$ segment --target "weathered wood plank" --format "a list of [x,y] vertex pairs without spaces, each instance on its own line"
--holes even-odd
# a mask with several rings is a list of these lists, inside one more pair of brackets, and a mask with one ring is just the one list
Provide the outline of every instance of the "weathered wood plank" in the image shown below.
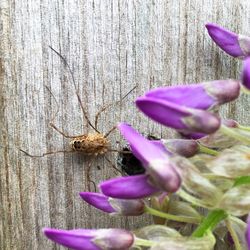
[[[127,121],[142,132],[163,136],[171,135],[170,131],[148,121],[145,117],[138,113],[132,103],[136,96],[153,87],[175,83],[230,78],[239,78],[240,63],[221,52],[210,40],[204,28],[204,23],[211,21],[228,27],[237,32],[250,35],[250,27],[249,16],[250,2],[237,0],[221,1],[217,0],[201,1],[197,0],[139,1],[96,0],[90,1],[77,0],[53,1],[44,0],[16,1],[1,0],[0,5],[0,119],[1,154],[0,183],[0,249],[59,249],[44,238],[40,229],[46,226],[63,228],[86,227],[123,227],[130,228],[145,224],[145,217],[138,219],[111,218],[91,209],[80,200],[77,192],[85,190],[85,180],[84,175],[87,164],[86,158],[75,155],[56,155],[39,159],[25,157],[17,148],[21,148],[35,154],[57,149],[66,149],[68,141],[49,127],[48,123],[57,110],[56,103],[44,86],[49,86],[59,103],[59,112],[54,122],[69,133],[74,134],[91,131],[83,117],[68,73],[61,61],[48,47],[50,45],[59,50],[67,59],[72,69],[84,104],[92,121],[100,107],[119,99],[136,84],[137,90],[131,94],[123,104],[109,109],[102,116],[98,128],[105,132],[119,121]],[[224,108],[223,113],[232,118],[237,118],[244,123],[250,123],[249,113],[250,105],[245,96],[241,100]],[[101,157],[93,161],[91,175],[97,182],[117,175]],[[110,138],[113,146],[118,147],[115,142],[121,140],[119,133],[115,131]],[[116,155],[110,154],[109,158],[115,163]],[[101,170],[97,170],[97,165],[101,166]]]

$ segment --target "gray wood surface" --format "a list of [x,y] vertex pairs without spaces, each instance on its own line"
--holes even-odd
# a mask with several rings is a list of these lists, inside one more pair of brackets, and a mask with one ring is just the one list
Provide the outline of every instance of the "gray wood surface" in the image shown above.
[[[250,0],[167,0],[124,1],[42,0],[1,0],[0,7],[0,161],[0,249],[60,249],[44,237],[41,230],[44,227],[69,228],[93,228],[112,227],[135,228],[148,223],[145,216],[138,218],[112,218],[84,204],[77,193],[86,189],[85,170],[89,160],[76,154],[60,154],[42,158],[29,158],[17,149],[21,148],[33,154],[40,154],[47,151],[68,148],[68,141],[50,127],[48,123],[57,110],[56,103],[45,86],[49,86],[59,103],[59,112],[55,120],[56,125],[71,134],[87,133],[92,131],[83,118],[68,72],[58,57],[49,49],[49,45],[60,51],[66,58],[73,71],[81,97],[91,120],[102,106],[120,99],[128,90],[137,85],[136,90],[120,105],[115,105],[102,114],[99,124],[99,129],[105,132],[120,121],[126,121],[142,132],[159,136],[173,136],[172,132],[151,122],[137,111],[133,104],[134,99],[152,87],[184,82],[188,83],[214,79],[239,78],[241,63],[222,52],[213,44],[206,32],[204,25],[208,21],[218,23],[242,34],[250,35]],[[247,97],[243,96],[240,100],[225,107],[222,112],[226,117],[236,118],[244,124],[250,123],[249,115],[250,107]],[[100,157],[91,161],[91,177],[97,182],[117,175],[108,162]],[[109,137],[114,149],[124,144],[117,130]],[[108,158],[115,163],[117,155],[109,153]]]

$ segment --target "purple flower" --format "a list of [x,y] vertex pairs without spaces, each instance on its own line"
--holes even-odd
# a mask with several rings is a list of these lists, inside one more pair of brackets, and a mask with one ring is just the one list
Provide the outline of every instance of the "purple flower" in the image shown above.
[[144,209],[145,203],[141,200],[130,200],[114,199],[99,193],[87,192],[81,192],[80,195],[82,199],[91,205],[105,212],[113,214],[116,214],[128,216],[136,216],[140,215],[144,213]]
[[177,191],[181,183],[181,179],[176,167],[170,160],[170,154],[161,142],[156,142],[148,140],[141,135],[129,125],[121,122],[118,127],[123,136],[124,136],[130,145],[132,152],[135,156],[135,157],[141,161],[146,171],[146,174],[135,176],[125,177],[121,177],[103,182],[100,186],[102,192],[106,195],[114,198],[129,199],[134,199],[148,196],[160,191],[173,192]]
[[[184,134],[186,133],[181,133],[181,135],[185,137],[185,138],[197,140],[197,139],[201,139],[201,137],[203,141],[203,136],[205,140],[208,138],[210,138],[217,134],[216,133],[209,135],[198,133],[190,133],[190,134],[188,133]],[[221,125],[222,124],[228,127],[234,128],[238,127],[238,123],[235,121],[231,119],[226,119],[228,120],[222,119],[221,121]]]
[[150,163],[156,159],[160,159],[165,160],[170,156],[170,154],[165,147],[163,143],[159,140],[149,140],[144,137],[141,135],[134,129],[128,124],[124,123],[121,123],[117,126],[121,133],[128,142],[132,151],[133,155],[143,163],[145,169],[147,169],[147,167]]
[[245,59],[243,63],[242,79],[242,83],[249,91],[250,89],[250,57],[249,57]]
[[147,174],[150,176],[150,181],[157,187],[167,192],[175,192],[179,187],[181,183],[180,175],[178,173],[176,168],[170,159],[170,154],[165,148],[163,144],[158,141],[157,143],[152,141],[148,140],[141,135],[129,125],[124,123],[119,123],[118,127],[121,133],[128,142],[131,148],[133,154],[142,162]]
[[147,97],[141,97],[136,100],[136,105],[144,114],[148,116],[155,121],[161,124],[175,129],[180,132],[187,133],[200,133],[209,134],[215,132],[219,128],[220,124],[220,119],[215,115],[209,112],[197,109],[193,109],[180,105],[159,99]]
[[164,125],[175,129],[184,134],[199,134],[203,135],[215,132],[220,127],[220,119],[210,111],[218,106],[236,99],[239,95],[240,91],[240,85],[238,81],[234,80],[219,80],[217,81],[205,82],[200,84],[182,85],[171,87],[164,87],[149,91],[143,96],[138,98],[136,101],[137,106],[141,111],[152,119]]
[[170,152],[186,157],[191,157],[195,155],[199,150],[199,146],[197,142],[195,140],[181,139],[162,139],[163,144],[167,147]]
[[247,224],[246,237],[247,244],[248,248],[248,250],[250,250],[250,216],[248,216]]
[[225,29],[222,27],[212,23],[208,23],[207,25],[206,23],[206,27],[210,36],[217,45],[223,50],[230,55],[234,57],[238,57],[243,58],[250,55],[250,37],[245,36],[237,34]]
[[115,198],[124,199],[136,199],[145,197],[150,196],[158,192],[160,192],[160,189],[155,186],[151,181],[149,175],[143,174],[141,175],[132,176],[126,177],[119,177],[115,178],[102,182],[99,186],[102,192],[107,196]]
[[101,229],[97,230],[93,229],[82,229],[68,230],[64,230],[45,228],[43,231],[46,237],[55,242],[71,249],[80,250],[99,250],[103,249],[122,250],[126,250],[130,248],[133,244],[134,238],[133,234],[128,231],[120,229]]
[[151,90],[145,94],[145,97],[149,97],[163,100],[174,104],[191,108],[198,109],[207,110],[219,105],[235,100],[239,96],[240,90],[240,86],[239,81],[230,79],[226,80],[219,80],[204,82],[196,84],[182,85],[175,86],[161,87]]

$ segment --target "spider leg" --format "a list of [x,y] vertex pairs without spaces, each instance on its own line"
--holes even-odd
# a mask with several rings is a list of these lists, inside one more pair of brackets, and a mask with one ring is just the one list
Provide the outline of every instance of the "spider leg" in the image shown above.
[[66,59],[60,53],[50,46],[49,47],[50,49],[58,55],[68,70],[72,80],[75,90],[76,95],[82,111],[83,113],[83,115],[90,127],[91,127],[98,133],[100,133],[97,129],[90,121],[88,117],[87,112],[84,107],[80,97],[78,87],[77,89],[76,83],[73,72],[68,63]]
[[105,160],[109,161],[108,162],[111,166],[111,167],[121,174],[122,174],[122,171],[117,168],[106,156],[104,156]]
[[121,103],[131,92],[135,90],[137,86],[134,86],[132,89],[119,100],[113,103],[109,104],[105,106],[99,111],[98,112],[95,116],[95,121],[94,125],[97,130],[99,116],[100,116],[102,112],[103,112],[108,108],[114,105],[117,105]]
[[90,172],[92,166],[93,160],[94,159],[90,159],[87,163],[87,168],[85,170],[86,187],[86,189],[89,191],[91,191],[91,185],[89,184],[93,184],[94,188],[94,192],[98,191],[97,190],[96,184],[92,179],[91,181]]
[[41,155],[33,155],[29,153],[28,152],[21,149],[18,149],[26,155],[30,157],[39,158],[43,157],[47,155],[50,155],[60,153],[72,153],[77,151],[67,150],[69,151],[65,150],[52,151],[44,153]]
[[116,126],[115,126],[111,128],[104,136],[106,138],[118,127]]

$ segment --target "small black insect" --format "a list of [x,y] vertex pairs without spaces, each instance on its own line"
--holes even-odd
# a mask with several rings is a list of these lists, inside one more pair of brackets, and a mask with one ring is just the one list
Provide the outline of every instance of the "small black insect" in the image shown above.
[[[145,173],[145,169],[142,164],[132,153],[129,147],[125,147],[121,150],[123,151],[118,154],[117,162],[118,166],[120,166],[122,170],[123,171],[128,175],[137,175]],[[155,136],[149,135],[148,134],[147,139],[152,140],[161,140]]]
[[[123,152],[118,154],[117,164],[121,167],[122,171],[123,171],[128,175],[134,175],[143,174],[145,171],[144,167],[143,167],[141,162],[134,156],[128,147],[124,147],[122,150]],[[125,152],[127,152],[129,153],[125,153]]]

